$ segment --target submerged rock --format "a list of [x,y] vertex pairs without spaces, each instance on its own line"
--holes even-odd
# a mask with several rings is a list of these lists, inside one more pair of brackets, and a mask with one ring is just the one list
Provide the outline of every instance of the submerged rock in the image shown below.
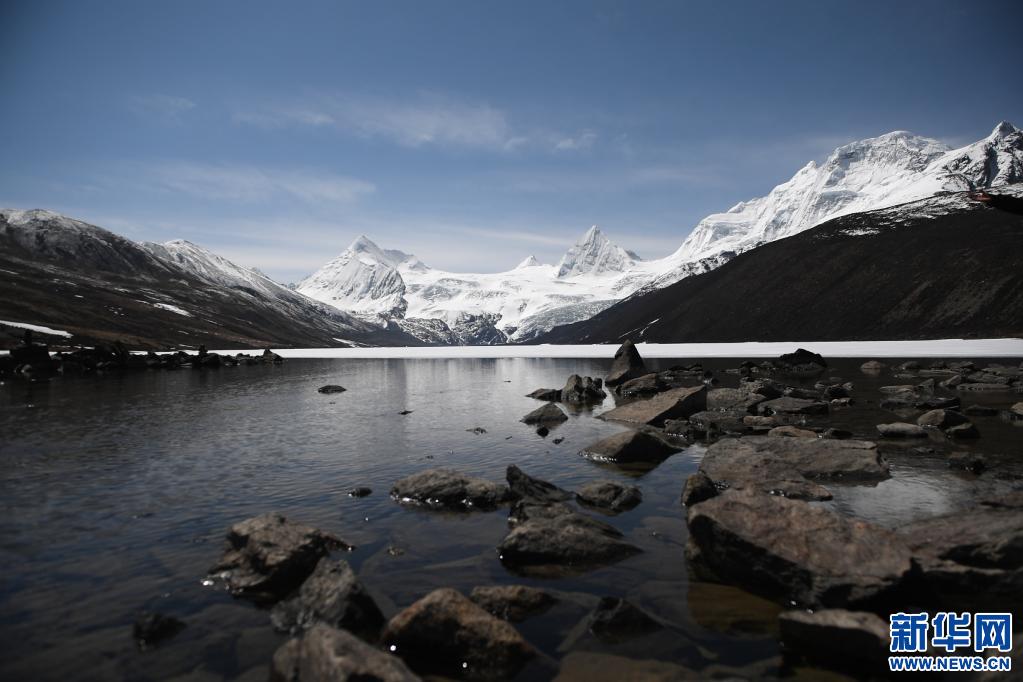
[[540,388],[525,396],[539,400],[551,402],[556,402],[561,400],[561,389],[552,389]]
[[293,522],[276,513],[269,513],[248,519],[231,527],[227,536],[228,546],[220,562],[210,569],[210,574],[220,574],[233,594],[261,600],[276,601],[298,586],[313,572],[321,558],[327,555],[330,550],[351,547],[338,538],[314,528]]
[[817,432],[799,428],[793,425],[785,425],[772,428],[768,431],[767,435],[771,437],[787,437],[810,438],[817,438]]
[[269,678],[271,682],[416,682],[421,679],[410,671],[402,660],[362,641],[349,632],[319,624],[314,626],[301,637],[290,640],[277,649],[273,657]]
[[588,446],[579,453],[593,460],[619,463],[638,462],[658,462],[681,450],[658,437],[645,432],[637,431],[626,431],[602,440]]
[[555,596],[539,588],[521,585],[501,585],[475,587],[470,594],[470,599],[489,613],[499,618],[513,622],[520,622],[532,616],[541,614],[559,601]]
[[847,518],[821,508],[781,497],[749,491],[728,491],[687,509],[691,541],[698,552],[689,554],[722,579],[773,599],[793,602],[808,607],[846,607],[878,603],[898,590],[911,568],[910,552],[904,540],[893,532],[863,521]]
[[317,392],[324,394],[335,394],[345,392],[346,390],[345,388],[339,385],[326,385],[319,388]]
[[393,651],[418,673],[473,679],[511,678],[537,653],[509,623],[495,617],[457,591],[443,587],[432,592],[397,614],[387,625],[382,635],[382,643]]
[[384,616],[346,561],[322,558],[313,572],[302,584],[296,596],[275,606],[271,612],[271,621],[276,629],[293,633],[308,629],[318,623],[345,629],[367,637],[375,637],[384,623]]
[[663,629],[663,625],[651,616],[625,599],[618,597],[603,597],[589,617],[588,624],[588,630],[602,640],[608,642],[619,642],[655,632]]
[[520,421],[526,424],[533,425],[552,425],[567,421],[568,417],[558,406],[553,403],[549,403],[532,411],[523,417]]
[[880,435],[887,438],[919,438],[927,436],[927,432],[920,426],[902,422],[897,422],[886,424],[880,424],[876,427]]
[[576,494],[577,501],[581,504],[611,513],[619,513],[633,508],[642,502],[642,495],[640,489],[635,486],[626,486],[612,480],[603,480],[589,483],[581,487]]
[[571,498],[573,494],[550,483],[530,476],[514,465],[507,466],[506,477],[511,493],[521,499],[540,503],[564,501]]
[[471,477],[454,470],[443,468],[437,468],[420,472],[399,480],[391,489],[391,496],[402,504],[419,504],[431,509],[456,510],[491,509],[513,498],[507,486],[479,478]]
[[186,627],[185,623],[175,617],[153,612],[147,612],[140,616],[133,625],[133,636],[139,649],[145,650],[154,646],[160,642],[174,637]]
[[787,414],[802,414],[807,415],[828,414],[829,408],[828,403],[815,399],[798,398],[790,396],[785,396],[759,403],[756,407],[757,412],[762,415]]
[[626,340],[616,352],[609,372],[604,382],[609,386],[615,386],[629,380],[634,379],[649,373],[635,345],[631,340]]
[[885,363],[875,360],[871,360],[863,363],[860,368],[862,372],[874,374],[879,373],[888,367]]
[[668,419],[686,418],[693,414],[706,410],[707,387],[702,385],[697,387],[671,389],[648,399],[636,401],[619,406],[600,415],[602,419],[638,424],[661,426]]
[[929,411],[917,418],[917,425],[924,427],[931,427],[944,430],[954,426],[971,423],[963,414],[951,410],[943,409],[935,409]]
[[887,675],[890,638],[889,624],[873,613],[840,609],[823,609],[816,611],[789,610],[779,616],[781,639],[787,657],[804,659],[827,668],[846,670],[880,677]]

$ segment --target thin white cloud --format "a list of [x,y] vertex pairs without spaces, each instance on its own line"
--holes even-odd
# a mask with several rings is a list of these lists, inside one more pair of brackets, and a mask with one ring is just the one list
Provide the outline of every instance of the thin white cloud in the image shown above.
[[183,114],[195,108],[196,104],[192,100],[182,97],[164,94],[155,93],[144,95],[137,95],[129,98],[129,108],[140,116],[162,120],[166,122],[179,122]]
[[554,151],[577,151],[589,149],[593,146],[596,141],[598,136],[595,132],[587,130],[574,137],[565,137],[558,140],[554,145]]

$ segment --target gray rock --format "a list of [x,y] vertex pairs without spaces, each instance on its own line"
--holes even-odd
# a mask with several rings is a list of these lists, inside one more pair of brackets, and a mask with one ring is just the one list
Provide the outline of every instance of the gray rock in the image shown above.
[[827,368],[827,364],[821,355],[799,348],[795,352],[782,355],[777,359],[776,363],[781,369],[787,373],[795,375],[809,375],[818,374],[822,372]]
[[506,477],[510,490],[517,498],[540,503],[564,501],[571,498],[573,494],[550,483],[530,476],[514,465],[507,466]]
[[610,525],[574,511],[563,504],[536,505],[518,502],[508,520],[513,527],[498,548],[500,559],[507,565],[521,571],[540,573],[574,572],[616,562],[640,552],[638,548],[624,541],[620,532]]
[[[977,404],[968,406],[963,410],[963,414],[969,416],[997,416],[999,410],[990,406],[975,405]],[[1021,407],[1020,409],[1023,410],[1023,403],[1020,403]],[[1021,413],[1021,417],[1023,417],[1023,413]]]
[[273,682],[416,682],[421,679],[410,671],[400,659],[362,641],[348,632],[320,624],[314,626],[300,638],[292,639],[278,648],[273,657],[269,679]]
[[241,522],[231,527],[227,535],[227,549],[219,562],[209,571],[222,577],[232,594],[262,601],[276,601],[297,587],[314,571],[320,559],[333,549],[352,548],[338,538],[314,528],[290,521],[278,513],[267,513]]
[[520,622],[532,616],[541,614],[546,611],[558,601],[557,597],[541,589],[522,585],[503,585],[499,586],[484,586],[474,588],[470,594],[470,599],[489,613],[501,619],[513,622]]
[[749,413],[754,412],[757,405],[768,398],[758,393],[752,393],[742,389],[720,388],[708,390],[707,399],[707,410],[734,410]]
[[956,439],[970,439],[979,437],[980,434],[975,425],[969,422],[968,422],[948,427],[945,431],[945,433],[948,437]]
[[605,380],[607,386],[614,386],[639,377],[649,373],[637,349],[631,340],[626,340],[615,354],[611,368]]
[[702,471],[698,471],[688,476],[683,488],[681,499],[682,504],[687,507],[694,505],[711,498],[717,495],[720,491],[713,481]]
[[532,411],[519,420],[523,423],[533,425],[551,425],[563,422],[569,418],[556,404],[549,403]]
[[943,430],[953,426],[971,423],[961,413],[950,410],[940,409],[937,409],[926,412],[917,419],[917,426],[937,428]]
[[539,400],[551,402],[557,402],[561,400],[561,389],[554,389],[540,388],[525,396]]
[[890,636],[889,625],[874,613],[836,609],[822,609],[817,611],[790,610],[779,615],[779,624],[782,643],[787,657],[801,658],[828,668],[864,673],[872,677],[887,677]]
[[767,434],[768,436],[775,437],[817,438],[818,434],[816,432],[799,428],[793,425],[785,425],[772,428]]
[[592,460],[620,463],[637,462],[658,462],[681,450],[680,449],[653,435],[643,432],[630,430],[612,436],[590,445],[583,449],[580,454]]
[[996,373],[987,371],[981,371],[968,374],[964,378],[965,382],[973,384],[1009,384],[1011,380],[1010,376],[1005,376],[1000,373]]
[[318,623],[348,630],[366,637],[375,637],[384,623],[384,617],[377,605],[358,579],[348,563],[342,560],[332,561],[326,557],[320,560],[312,574],[304,581],[295,597],[277,604],[271,611],[271,621],[278,630],[294,633],[308,629]]
[[339,385],[326,385],[319,388],[317,392],[324,394],[333,394],[345,392],[346,390],[345,388]]
[[762,415],[787,414],[801,414],[805,415],[828,414],[829,408],[828,404],[819,400],[798,398],[787,396],[766,401],[756,405],[757,412]]
[[640,400],[622,405],[600,415],[602,419],[638,424],[661,426],[668,419],[686,418],[691,415],[706,409],[707,386],[694,387],[672,389],[645,400]]
[[876,427],[880,435],[887,438],[918,438],[927,436],[927,432],[921,427],[915,424],[911,424],[902,422],[897,422],[886,424],[880,424]]
[[704,438],[715,438],[726,433],[744,433],[749,431],[743,419],[748,415],[742,410],[715,411],[707,410],[689,416],[690,431],[694,436]]
[[495,617],[460,593],[450,588],[442,588],[433,591],[394,616],[387,625],[381,637],[382,643],[396,653],[416,672],[423,675],[440,675],[463,679],[504,679],[514,677],[537,653],[508,622]]
[[569,378],[561,392],[561,401],[567,404],[576,404],[580,405],[599,404],[605,399],[607,394],[602,388],[601,380],[588,377],[581,377],[573,373]]
[[987,467],[986,458],[981,454],[966,452],[956,452],[948,455],[947,461],[950,468],[964,470],[977,474],[982,473]]
[[742,382],[739,386],[739,390],[751,394],[759,395],[769,400],[779,398],[782,396],[785,387],[781,384],[767,379],[757,379],[757,380]]
[[863,363],[860,368],[863,373],[879,373],[888,367],[885,363],[875,360],[871,360]]
[[642,494],[639,488],[635,486],[627,486],[611,480],[603,480],[589,483],[581,487],[576,494],[576,499],[581,504],[611,513],[619,513],[633,508],[642,502]]
[[511,499],[511,492],[506,486],[483,479],[467,476],[454,470],[443,468],[437,468],[420,472],[404,478],[395,483],[390,492],[391,496],[400,503],[421,505],[431,509],[456,510],[491,509]]
[[665,627],[654,618],[625,599],[618,597],[603,597],[588,618],[588,628],[598,639],[610,643],[616,643],[661,630]]
[[698,553],[690,557],[702,563],[721,579],[770,598],[809,607],[851,607],[882,602],[898,590],[912,566],[908,547],[901,537],[892,532],[864,521],[847,518],[822,508],[777,496],[748,491],[729,491],[687,508],[691,540]]
[[1006,383],[963,383],[956,386],[956,390],[962,392],[988,392],[1011,391],[1012,387]]
[[621,383],[615,391],[621,395],[629,397],[656,393],[664,390],[667,386],[657,373],[650,373],[640,377]]

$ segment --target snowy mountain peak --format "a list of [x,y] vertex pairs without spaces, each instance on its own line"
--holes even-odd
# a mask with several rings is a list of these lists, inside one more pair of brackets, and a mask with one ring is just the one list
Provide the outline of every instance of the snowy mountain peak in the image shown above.
[[516,270],[525,268],[539,266],[540,262],[536,258],[534,255],[530,255],[515,267]]
[[1011,122],[1004,120],[999,122],[987,139],[990,141],[1000,140],[1019,131]]
[[583,236],[562,258],[558,265],[556,276],[560,279],[582,275],[598,275],[623,272],[634,264],[637,259],[627,251],[611,242],[595,224]]
[[382,249],[366,236],[362,235],[357,238],[338,256],[296,286],[296,291],[311,298],[344,310],[355,310],[371,314],[402,315],[408,306],[404,298],[405,284],[398,267],[409,262],[412,267],[426,267],[415,258],[399,251]]

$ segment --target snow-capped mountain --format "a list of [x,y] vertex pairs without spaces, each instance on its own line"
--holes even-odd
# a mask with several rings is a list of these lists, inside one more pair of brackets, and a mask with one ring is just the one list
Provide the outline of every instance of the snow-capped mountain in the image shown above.
[[381,249],[362,236],[338,257],[298,285],[298,292],[359,315],[391,320],[414,335],[429,332],[432,339],[449,338],[476,343],[481,339],[455,329],[460,325],[494,325],[485,334],[491,341],[526,341],[555,326],[585,319],[632,295],[664,287],[685,278],[715,269],[736,255],[766,243],[798,233],[839,216],[897,205],[945,192],[1007,185],[1023,180],[1023,132],[1003,121],[985,139],[955,150],[936,140],[898,131],[838,147],[821,165],[812,161],[765,196],[742,202],[725,212],[703,218],[675,252],[661,259],[645,260],[609,240],[597,227],[591,227],[556,265],[542,265],[532,255],[508,272],[485,274],[454,273],[433,269],[406,253]]

